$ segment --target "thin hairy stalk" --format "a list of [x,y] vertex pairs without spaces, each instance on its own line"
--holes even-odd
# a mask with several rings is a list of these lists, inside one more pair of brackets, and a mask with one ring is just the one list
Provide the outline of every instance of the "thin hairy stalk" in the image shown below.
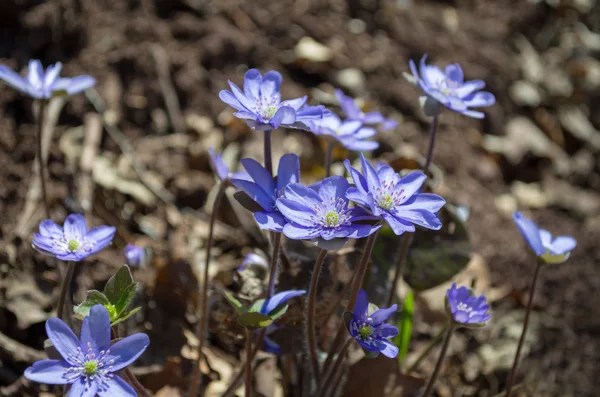
[[268,130],[264,131],[264,154],[265,168],[272,176],[273,174],[272,156],[271,135],[272,131],[271,130]]
[[197,356],[190,385],[188,391],[188,396],[192,397],[196,396],[201,385],[202,377],[200,366],[203,354],[202,353],[203,348],[206,337],[206,329],[208,313],[208,300],[209,266],[214,236],[214,227],[219,208],[226,189],[226,183],[221,183],[214,202],[210,220],[207,241],[205,259],[205,263],[202,282],[200,289],[201,300],[198,306],[199,310],[199,322],[196,331],[196,336],[198,341]]
[[269,282],[266,299],[268,299],[274,295],[275,288],[275,284],[277,277],[278,260],[280,256],[282,233],[271,232],[272,251],[269,278]]
[[[362,286],[368,265],[369,260],[376,241],[377,231],[368,237],[367,240],[363,255],[356,271],[356,275],[353,281],[350,297],[345,310],[353,312],[358,292]],[[324,372],[327,373],[334,357],[338,352],[344,340],[344,336],[346,331],[344,323],[341,323],[328,354],[323,367]]]
[[245,397],[251,397],[252,393],[252,363],[253,359],[252,338],[252,331],[248,328],[246,328],[246,352],[245,375]]
[[397,285],[403,274],[403,266],[406,260],[409,248],[413,240],[413,233],[405,233],[402,239],[402,243],[399,254],[396,260],[396,267],[394,277],[387,295],[385,307],[389,307],[392,305],[394,297],[396,294],[397,289]]
[[74,272],[75,268],[75,262],[69,261],[67,265],[67,270],[61,286],[57,310],[57,317],[62,320],[64,319],[64,308],[66,299]]
[[423,168],[423,173],[427,174],[430,166],[433,159],[433,155],[435,144],[436,133],[438,122],[438,116],[433,116],[431,126],[430,124],[429,139],[429,144],[425,164]]
[[530,314],[532,309],[533,303],[533,299],[535,292],[538,277],[540,268],[542,264],[542,260],[538,258],[536,265],[532,282],[531,289],[526,310],[523,328],[521,336],[518,345],[515,357],[511,371],[508,378],[507,383],[505,397],[509,397],[511,395],[512,387],[517,370],[520,356],[526,335],[529,323]]
[[[129,368],[130,367],[126,367],[123,371],[124,376],[139,394],[140,396],[145,397],[151,397],[150,395]],[[113,334],[115,339],[126,336],[127,335],[120,335],[118,330],[118,326],[113,326],[112,328]]]
[[333,151],[335,146],[335,142],[328,142],[326,151],[325,162],[324,168],[325,168],[326,177],[332,176],[331,175],[331,169],[333,158]]
[[38,164],[40,182],[42,194],[42,199],[44,206],[47,220],[51,218],[50,213],[50,209],[47,192],[45,174],[45,167],[44,160],[42,154],[42,136],[46,107],[48,100],[43,98],[39,100],[39,104],[37,121],[36,136],[37,143],[36,144],[36,152]]
[[[336,376],[340,368],[343,361],[343,358],[336,361],[334,365],[331,369],[328,374],[325,374],[324,379],[321,390],[318,394],[319,397],[327,396],[328,392],[331,388],[332,385],[334,391],[336,386],[337,388],[336,380],[338,381],[342,378],[336,379]],[[345,357],[347,351],[353,339],[354,338],[347,338],[339,354],[341,357]]]
[[[245,366],[246,360],[241,365],[240,369],[233,378],[231,383],[221,397],[233,397],[236,391],[244,381]],[[262,344],[262,342],[266,332],[266,327],[260,330],[255,338],[253,351],[252,352],[252,361],[258,352],[259,348]]]
[[429,354],[433,348],[437,345],[444,335],[447,329],[447,326],[444,326],[438,334],[431,340],[427,346],[421,353],[411,366],[410,366],[406,372],[407,375],[417,370],[422,362]]
[[328,251],[322,248],[319,253],[312,273],[307,304],[306,338],[307,336],[309,354],[311,362],[311,369],[318,389],[321,383],[320,370],[317,354],[317,348],[315,322],[315,306],[317,295],[317,290],[318,282],[322,267]]
[[327,311],[323,321],[321,322],[320,327],[324,329],[327,325],[330,319],[335,313],[340,305],[343,299],[347,294],[351,287],[356,273],[355,273],[349,282],[345,285],[340,293],[336,299]]
[[443,361],[448,349],[450,340],[456,328],[453,322],[448,327],[448,328],[444,342],[433,373],[430,378],[425,391],[421,397],[429,397],[433,389],[436,380],[438,376],[442,366]]

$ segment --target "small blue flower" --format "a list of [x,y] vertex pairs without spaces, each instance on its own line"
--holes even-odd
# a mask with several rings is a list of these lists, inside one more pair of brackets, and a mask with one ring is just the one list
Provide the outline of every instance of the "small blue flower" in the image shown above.
[[234,178],[231,180],[232,184],[247,194],[253,200],[262,207],[263,210],[254,213],[255,219],[261,229],[277,232],[281,232],[284,226],[287,222],[276,206],[276,201],[283,193],[284,188],[290,184],[299,182],[300,178],[300,169],[299,158],[294,154],[287,154],[281,157],[279,164],[277,177],[274,179],[266,169],[255,160],[248,158],[240,160],[242,164],[250,176],[251,180]]
[[96,84],[96,80],[90,76],[86,75],[79,76],[72,78],[63,78],[59,77],[62,66],[60,62],[50,66],[44,71],[40,60],[31,60],[29,64],[27,77],[23,78],[5,65],[0,65],[0,79],[17,90],[36,99],[48,99],[57,95],[73,95],[93,86]]
[[322,106],[310,106],[306,105],[307,96],[291,100],[281,101],[280,88],[282,81],[282,75],[275,71],[269,71],[263,77],[257,69],[250,69],[245,73],[243,91],[229,80],[231,91],[223,90],[219,93],[220,99],[237,110],[235,116],[246,121],[251,128],[259,130],[272,130],[281,126],[287,128],[309,129],[308,123],[322,118],[330,112]]
[[353,98],[344,95],[343,91],[336,88],[335,93],[341,107],[348,120],[359,121],[366,125],[376,125],[381,124],[381,130],[383,131],[393,129],[397,127],[398,123],[391,119],[386,119],[380,112],[362,112],[355,102]]
[[418,86],[423,90],[426,95],[453,111],[475,118],[484,118],[484,113],[478,111],[470,110],[470,108],[492,106],[496,101],[494,95],[489,92],[483,91],[475,92],[484,88],[486,84],[480,80],[464,81],[464,74],[459,64],[449,64],[443,72],[439,67],[425,64],[427,55],[422,57],[418,72],[414,61],[410,60],[410,66],[412,74],[416,78]]
[[569,236],[558,236],[552,239],[552,234],[546,230],[538,228],[536,224],[531,220],[525,217],[519,212],[514,212],[513,217],[514,221],[525,239],[534,252],[539,257],[547,264],[556,264],[565,262],[570,255],[570,252],[576,247],[577,243],[573,237]]
[[110,244],[116,231],[116,227],[106,226],[101,226],[93,228],[88,231],[85,219],[81,214],[71,214],[66,219],[64,225],[64,229],[49,219],[42,221],[39,226],[39,234],[35,233],[33,240],[33,245],[35,249],[47,255],[54,256],[60,260],[69,261],[80,261],[87,257],[100,251]]
[[131,244],[127,244],[124,250],[124,254],[127,264],[132,267],[139,267],[144,265],[148,259],[147,256],[146,248]]
[[210,146],[209,151],[210,158],[212,167],[219,179],[223,182],[227,180],[230,175],[228,166],[225,163],[222,157],[221,153],[215,154],[214,149]]
[[369,314],[369,303],[367,299],[367,294],[364,290],[360,290],[357,295],[356,302],[352,318],[348,325],[348,330],[351,335],[359,344],[364,349],[370,352],[377,354],[381,353],[389,358],[395,358],[398,353],[398,348],[387,339],[394,337],[399,333],[397,327],[385,323],[397,310],[396,304],[388,308],[379,309]]
[[415,232],[415,225],[435,230],[439,230],[443,224],[435,214],[445,203],[444,199],[436,194],[420,193],[420,189],[426,179],[426,175],[419,171],[414,171],[403,177],[398,174],[387,164],[379,162],[376,169],[361,155],[362,174],[350,165],[349,160],[344,161],[346,168],[354,180],[355,186],[348,189],[346,197],[371,212],[375,216],[383,218],[398,236],[406,232]]
[[46,321],[46,332],[53,345],[61,356],[63,360],[44,360],[38,361],[25,370],[24,376],[29,380],[40,383],[62,385],[70,384],[69,397],[91,397],[97,395],[102,397],[119,396],[127,396],[136,397],[137,393],[120,377],[116,373],[131,364],[142,354],[149,344],[148,336],[140,333],[129,336],[111,345],[111,332],[109,315],[106,309],[101,305],[96,305],[91,308],[89,316],[84,318],[80,338],[61,320],[57,318],[51,318]]
[[483,326],[492,316],[488,313],[489,308],[484,295],[478,296],[473,295],[471,291],[465,286],[458,288],[455,282],[447,292],[446,297],[446,303],[447,309],[455,324],[465,327],[479,327]]
[[367,139],[373,137],[376,133],[375,128],[364,127],[362,122],[358,120],[348,120],[342,121],[336,114],[332,114],[322,119],[312,123],[311,131],[316,135],[321,135],[329,137],[337,141],[346,148],[350,150],[361,151],[368,151],[378,149],[379,143]]
[[275,294],[270,298],[265,301],[261,308],[260,313],[262,314],[269,315],[278,307],[285,304],[288,300],[305,294],[307,292],[304,290],[288,290]]
[[[312,240],[318,245],[326,249],[336,249],[342,246],[348,238],[361,238],[369,236],[381,226],[374,224],[377,219],[362,208],[349,208],[349,202],[345,195],[349,185],[348,181],[340,176],[332,176],[315,185],[308,187],[298,183],[292,184],[285,189],[282,198],[277,199],[277,207],[289,222],[283,229],[283,233],[290,239],[301,240]],[[331,240],[337,240],[329,244],[325,243]],[[363,223],[359,221],[371,221]]]

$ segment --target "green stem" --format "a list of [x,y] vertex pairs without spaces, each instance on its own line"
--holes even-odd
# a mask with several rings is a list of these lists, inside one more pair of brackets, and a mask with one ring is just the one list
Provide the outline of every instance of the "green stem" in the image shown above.
[[271,130],[268,130],[264,131],[264,154],[265,168],[272,176],[273,174],[272,156],[271,135],[272,131]]
[[66,299],[74,272],[75,268],[75,261],[69,261],[67,265],[67,270],[61,286],[57,310],[57,317],[62,320],[64,319],[64,308]]
[[456,328],[455,324],[451,323],[448,328],[444,342],[435,368],[433,373],[430,378],[425,391],[421,397],[429,397],[433,389],[436,380],[438,376],[442,366],[443,361],[448,349],[450,340]]
[[333,158],[333,151],[335,146],[335,142],[328,142],[326,151],[325,162],[324,168],[325,168],[326,177],[332,176],[331,175],[331,169]]
[[44,206],[46,214],[46,218],[49,219],[51,218],[50,213],[50,209],[47,192],[45,176],[45,167],[44,160],[42,154],[42,137],[46,106],[49,100],[43,98],[39,100],[36,135],[37,143],[36,147],[37,151],[37,158],[39,171],[39,175],[42,194],[42,199]]
[[317,354],[316,332],[315,325],[315,304],[317,296],[317,292],[318,282],[322,267],[327,254],[327,250],[321,249],[317,258],[311,278],[307,303],[307,305],[306,338],[307,336],[309,354],[311,362],[312,373],[318,389],[320,386],[320,369]]
[[203,354],[202,353],[203,348],[206,337],[206,329],[208,313],[209,266],[214,237],[214,227],[218,211],[227,186],[227,183],[221,183],[214,202],[210,220],[206,246],[205,261],[202,283],[200,290],[201,298],[199,308],[199,322],[196,331],[196,336],[198,341],[197,356],[190,385],[188,391],[188,396],[192,397],[196,396],[201,385],[202,377],[200,366]]
[[438,122],[438,116],[433,116],[431,126],[430,124],[429,139],[429,144],[425,164],[423,168],[423,173],[427,174],[431,163],[433,159],[434,146],[435,146],[436,133]]
[[245,397],[251,397],[252,393],[252,362],[253,358],[252,339],[252,331],[248,328],[246,328],[246,352],[245,375]]
[[403,271],[403,265],[406,259],[409,248],[413,240],[413,233],[406,233],[403,237],[400,251],[396,261],[396,267],[394,277],[389,291],[386,300],[386,305],[383,307],[389,307],[392,305],[394,297],[396,294],[397,289],[397,285],[399,281],[402,277]]
[[407,375],[417,370],[422,362],[428,355],[431,351],[438,343],[442,338],[447,330],[447,326],[444,326],[438,334],[431,340],[427,346],[415,361],[408,369],[406,372]]
[[528,301],[524,322],[522,333],[519,341],[518,346],[512,368],[508,378],[507,383],[505,397],[510,397],[514,380],[517,370],[520,356],[525,339],[529,323],[530,314],[532,309],[533,303],[533,299],[535,292],[538,277],[540,268],[541,268],[542,260],[538,258],[536,265],[532,282],[531,289]]

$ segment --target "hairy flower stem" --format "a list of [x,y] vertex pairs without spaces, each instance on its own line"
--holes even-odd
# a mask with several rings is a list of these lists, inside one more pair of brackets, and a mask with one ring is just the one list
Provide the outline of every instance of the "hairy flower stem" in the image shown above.
[[320,369],[317,354],[317,348],[315,322],[315,306],[317,295],[318,282],[322,267],[328,251],[322,248],[319,253],[312,273],[307,304],[306,338],[307,336],[309,354],[311,362],[312,373],[318,389],[320,388],[321,382]]
[[73,276],[75,268],[75,261],[69,261],[67,265],[67,270],[65,274],[61,287],[57,309],[57,317],[62,320],[64,320],[64,309],[66,298]]
[[394,297],[396,294],[397,289],[397,285],[403,274],[403,266],[405,261],[406,261],[408,250],[413,240],[413,233],[405,233],[402,239],[402,243],[399,254],[396,260],[396,267],[394,277],[387,295],[385,307],[389,307],[392,305]]
[[[343,361],[343,358],[335,361],[334,365],[331,369],[328,374],[325,374],[323,383],[322,384],[322,388],[316,396],[321,397],[327,396],[327,395],[332,385],[334,391],[338,386],[335,381],[340,379],[342,379],[336,376],[340,368]],[[345,356],[347,351],[353,340],[353,338],[347,338],[339,354],[342,358]]]
[[435,347],[445,334],[448,327],[444,326],[438,334],[431,340],[427,346],[406,372],[408,375],[413,372],[417,370],[422,362],[428,355],[434,347]]
[[275,283],[277,279],[277,266],[281,248],[282,233],[271,232],[272,251],[270,267],[269,282],[266,299],[268,299],[274,295],[275,287]]
[[455,324],[452,321],[448,327],[448,328],[444,342],[433,373],[430,378],[425,391],[422,395],[422,397],[429,397],[433,389],[436,380],[438,376],[442,366],[443,361],[448,349],[450,340],[456,328]]
[[330,177],[331,175],[331,169],[333,158],[333,151],[335,146],[335,142],[328,142],[326,152],[325,161],[325,165],[324,165],[326,177]]
[[[235,391],[240,387],[244,379],[246,363],[244,360],[241,365],[241,369],[238,371],[230,384],[226,390],[220,397],[232,397],[235,395]],[[266,328],[262,328],[258,333],[255,339],[254,343],[254,347],[252,353],[252,360],[253,360],[262,344],[263,339],[266,332]]]
[[272,156],[271,135],[272,131],[271,130],[268,130],[264,131],[264,154],[265,168],[272,176],[273,174]]
[[252,342],[252,331],[248,328],[246,328],[246,352],[245,375],[245,397],[251,397],[252,393],[252,361],[253,357]]
[[429,144],[425,164],[423,168],[423,172],[427,175],[430,165],[433,159],[433,155],[435,143],[436,133],[438,122],[438,116],[433,116],[432,121],[430,128],[429,135]]
[[[363,255],[356,271],[356,275],[354,279],[350,295],[350,298],[346,307],[346,311],[353,311],[356,301],[358,292],[362,286],[368,265],[369,260],[376,241],[377,231],[368,237],[367,240]],[[338,352],[344,340],[344,336],[346,331],[345,324],[341,323],[339,327],[323,367],[324,373],[328,373],[333,359]],[[338,355],[338,360],[340,359]]]
[[[129,368],[127,366],[124,370],[124,376],[139,394],[140,396],[145,397],[151,397],[150,395]],[[126,336],[127,335],[120,335],[118,329],[118,325],[112,327],[113,335],[115,339]]]
[[532,309],[533,303],[533,299],[534,295],[540,268],[543,262],[542,260],[538,258],[532,282],[530,294],[528,300],[522,333],[519,341],[515,357],[511,371],[508,378],[507,383],[505,397],[510,397],[512,389],[512,387],[518,367],[519,359],[526,335],[529,323],[530,314]]
[[196,331],[196,336],[198,341],[197,358],[194,368],[192,377],[188,392],[188,397],[196,397],[201,384],[202,376],[200,368],[200,364],[202,359],[202,353],[205,337],[208,313],[208,294],[209,266],[214,236],[214,227],[218,211],[227,186],[227,183],[221,183],[214,201],[210,221],[206,246],[205,263],[202,281],[202,285],[200,288],[201,300],[198,306],[199,310],[199,322]]
[[49,219],[51,218],[50,214],[50,210],[47,193],[45,175],[45,167],[44,160],[42,154],[42,136],[46,107],[48,100],[46,99],[40,99],[39,104],[37,120],[36,137],[37,141],[36,148],[40,182],[42,194],[42,198],[46,214],[46,218]]

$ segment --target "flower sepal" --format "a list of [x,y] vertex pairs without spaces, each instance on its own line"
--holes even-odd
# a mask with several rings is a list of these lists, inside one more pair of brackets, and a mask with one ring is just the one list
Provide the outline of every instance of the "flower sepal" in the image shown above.
[[443,105],[438,101],[432,97],[428,96],[419,96],[419,102],[421,107],[424,113],[427,117],[432,117],[439,116],[443,109]]
[[543,263],[544,264],[550,265],[559,264],[566,262],[570,256],[570,252],[568,252],[561,254],[552,254],[549,250],[544,254],[539,257],[539,258]]

